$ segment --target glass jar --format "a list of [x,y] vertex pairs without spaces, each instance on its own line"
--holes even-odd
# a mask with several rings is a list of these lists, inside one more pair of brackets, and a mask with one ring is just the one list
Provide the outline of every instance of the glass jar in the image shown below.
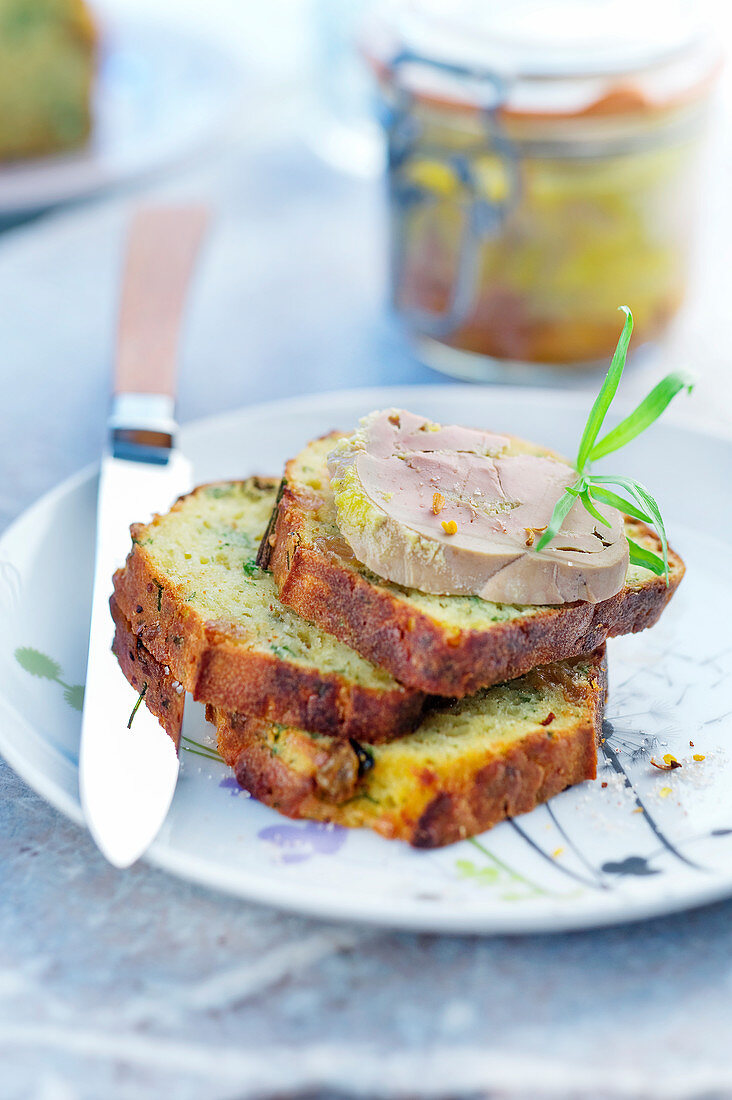
[[699,145],[718,58],[707,37],[685,9],[663,4],[664,18],[651,34],[623,0],[560,0],[549,6],[530,0],[487,4],[391,3],[387,17],[376,18],[366,39],[366,55],[378,77],[381,111],[388,142],[392,299],[426,363],[468,378],[531,377],[526,364],[571,368],[608,360],[619,333],[618,305],[629,304],[635,316],[634,346],[659,338],[683,301],[689,265]]

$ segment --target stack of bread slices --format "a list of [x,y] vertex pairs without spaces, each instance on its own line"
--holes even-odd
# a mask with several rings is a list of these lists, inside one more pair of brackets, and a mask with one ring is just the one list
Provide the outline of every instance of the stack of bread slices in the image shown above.
[[[124,674],[177,743],[180,737],[185,691],[206,705],[207,716],[216,728],[219,752],[251,795],[286,815],[372,829],[422,848],[439,846],[479,833],[508,817],[525,812],[569,786],[594,777],[607,685],[604,640],[653,625],[683,576],[683,562],[670,553],[670,581],[630,565],[623,588],[607,600],[556,605],[497,604],[473,595],[432,595],[385,580],[357,559],[339,528],[327,459],[342,432],[312,442],[286,466],[282,481],[261,477],[201,486],[147,524],[132,526],[133,545],[125,566],[115,576],[111,607],[116,626],[114,649]],[[638,543],[657,551],[657,537],[641,523],[626,518],[626,532]]]

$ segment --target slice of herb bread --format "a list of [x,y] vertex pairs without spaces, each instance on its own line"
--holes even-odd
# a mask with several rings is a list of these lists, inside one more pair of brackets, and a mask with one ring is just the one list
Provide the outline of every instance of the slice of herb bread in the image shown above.
[[[595,653],[538,668],[518,680],[483,690],[461,701],[431,700],[418,729],[387,744],[366,745],[354,739],[344,740],[207,706],[207,716],[217,728],[219,752],[242,786],[262,802],[291,817],[326,821],[350,827],[368,827],[388,838],[399,838],[419,847],[437,847],[486,830],[506,817],[526,812],[571,785],[595,777],[597,750],[607,686],[604,646]],[[147,652],[112,600],[116,629],[114,648],[126,677],[141,691],[145,687],[144,702],[177,743],[180,737],[184,698],[170,671]]]
[[[311,443],[287,464],[278,502],[257,559],[261,566],[271,570],[282,601],[310,622],[316,623],[412,688],[435,694],[460,697],[484,687],[520,676],[538,665],[593,651],[609,637],[638,631],[655,624],[682,578],[685,566],[678,556],[670,551],[670,584],[641,567],[630,566],[624,588],[617,595],[598,603],[580,602],[555,606],[523,606],[490,603],[476,596],[436,596],[385,581],[358,562],[339,531],[325,458],[343,433],[334,433]],[[643,523],[627,518],[626,533],[643,546],[658,552],[661,544]]]
[[388,744],[367,746],[254,720],[209,706],[207,713],[217,729],[220,754],[234,770],[239,783],[258,799],[289,816],[330,822],[350,827],[368,827],[388,838],[399,838],[424,849],[441,846],[484,831],[508,817],[528,811],[569,786],[595,777],[597,749],[606,693],[604,647],[593,654],[541,667],[514,681],[483,690],[459,701],[433,701],[420,726],[412,733]]
[[280,603],[272,576],[255,565],[256,552],[274,505],[277,481],[252,477],[242,482],[225,482],[204,486],[181,498],[166,515],[155,516],[148,525],[132,525],[133,546],[124,568],[114,576],[114,599],[139,641],[196,699],[230,709],[339,737],[381,741],[409,732],[417,722],[425,700],[420,692],[400,686],[391,676]]
[[0,160],[44,155],[78,147],[88,138],[91,128],[92,92],[96,65],[97,35],[92,12],[84,0],[0,0]]

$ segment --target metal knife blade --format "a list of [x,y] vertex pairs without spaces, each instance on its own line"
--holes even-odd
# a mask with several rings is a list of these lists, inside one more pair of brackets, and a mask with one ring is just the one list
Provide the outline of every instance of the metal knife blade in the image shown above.
[[154,511],[164,511],[191,486],[191,465],[180,453],[173,453],[167,464],[158,466],[107,456],[102,461],[99,486],[94,587],[83,717],[80,762],[80,787],[83,810],[93,838],[108,860],[119,868],[129,866],[142,855],[164,822],[175,790],[178,773],[177,747],[146,707],[140,705],[128,730],[127,725],[139,694],[125,679],[111,650],[114,629],[109,610],[112,572],[123,563],[130,548],[129,521],[135,517],[144,522]]
[[174,401],[177,345],[186,292],[208,216],[202,207],[164,207],[139,210],[132,223],[123,282],[115,371],[115,395],[110,420],[110,446],[102,460],[98,494],[97,537],[88,661],[80,747],[80,791],[82,806],[91,834],[104,855],[117,867],[128,867],[148,848],[165,819],[174,793],[178,772],[177,746],[143,705],[134,710],[138,695],[124,677],[111,650],[114,628],[109,608],[113,571],[123,564],[130,549],[129,523],[149,521],[152,513],[166,511],[177,497],[191,488],[191,465],[175,448]]

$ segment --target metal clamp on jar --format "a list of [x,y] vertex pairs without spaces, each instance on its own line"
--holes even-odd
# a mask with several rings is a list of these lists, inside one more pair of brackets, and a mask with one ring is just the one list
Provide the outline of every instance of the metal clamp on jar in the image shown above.
[[401,0],[375,17],[365,37],[365,53],[378,78],[380,108],[388,145],[392,299],[422,357],[431,366],[470,379],[537,380],[538,370],[586,366],[608,360],[618,336],[617,306],[628,303],[635,315],[636,346],[661,336],[683,300],[691,247],[698,150],[719,56],[686,6],[624,0],[563,0],[550,6],[535,0],[514,0],[509,4]]

